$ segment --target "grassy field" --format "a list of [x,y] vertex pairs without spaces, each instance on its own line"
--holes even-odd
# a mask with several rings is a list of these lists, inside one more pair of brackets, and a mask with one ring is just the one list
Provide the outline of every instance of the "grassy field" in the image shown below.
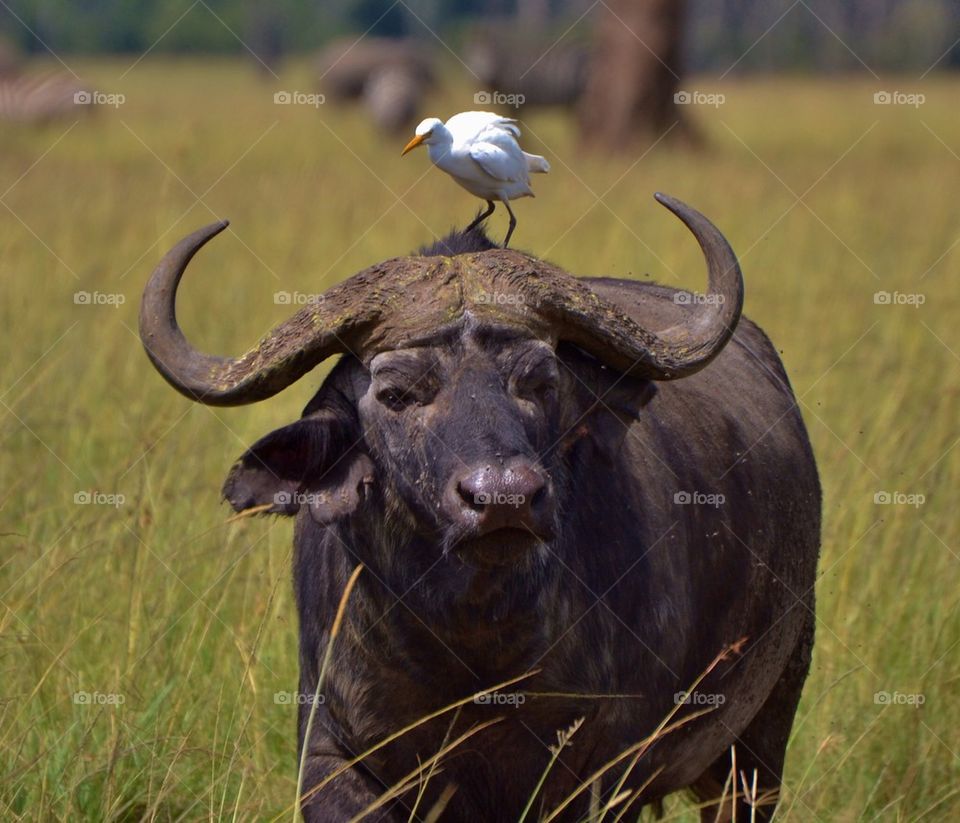
[[[291,525],[285,520],[228,522],[218,491],[230,462],[257,437],[297,416],[325,369],[260,406],[220,411],[193,405],[167,387],[147,362],[135,332],[139,293],[158,256],[189,231],[224,216],[233,226],[197,259],[181,293],[181,321],[193,342],[210,352],[239,353],[291,310],[274,293],[319,292],[370,263],[407,252],[472,215],[478,204],[415,154],[400,160],[401,143],[376,136],[357,112],[273,104],[275,89],[309,91],[308,72],[294,67],[276,85],[261,85],[241,63],[172,62],[150,57],[131,69],[126,61],[74,65],[99,91],[124,94],[125,102],[78,123],[0,130],[0,314],[5,342],[0,370],[0,816],[3,820],[264,819],[289,815],[296,792],[295,707],[275,696],[296,688],[296,621],[290,583]],[[699,251],[679,223],[651,199],[655,189],[677,195],[713,218],[740,254],[747,285],[746,313],[765,327],[782,353],[814,441],[826,495],[816,654],[790,748],[781,820],[956,820],[960,815],[960,566],[958,407],[960,403],[960,216],[955,203],[960,186],[960,78],[931,78],[697,81],[687,86],[726,96],[720,107],[690,106],[710,146],[699,154],[666,147],[616,158],[580,156],[570,120],[560,113],[522,111],[527,147],[548,155],[554,172],[535,181],[538,199],[519,202],[515,243],[577,273],[645,277],[698,289],[705,283]],[[438,116],[474,107],[467,87],[431,101]],[[924,92],[922,106],[873,104],[879,89]],[[694,819],[686,800],[668,802],[666,819]]]

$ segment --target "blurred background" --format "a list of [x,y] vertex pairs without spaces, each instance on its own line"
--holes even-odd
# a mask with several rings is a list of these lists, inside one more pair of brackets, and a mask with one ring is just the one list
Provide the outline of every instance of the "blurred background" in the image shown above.
[[591,30],[601,15],[589,16],[599,8],[627,20],[645,6],[648,14],[672,10],[685,21],[683,65],[693,71],[725,71],[734,61],[745,71],[824,71],[860,68],[865,63],[882,70],[923,71],[939,60],[945,69],[960,64],[960,51],[951,35],[956,33],[958,8],[951,0],[851,0],[847,3],[728,1],[689,0],[680,3],[573,0],[412,0],[392,3],[379,0],[332,0],[324,4],[307,0],[201,0],[195,3],[178,0],[133,4],[116,0],[91,0],[77,4],[62,0],[8,4],[0,31],[27,54],[45,54],[47,47],[66,54],[142,54],[148,50],[169,54],[195,53],[233,55],[251,52],[268,63],[293,54],[308,54],[339,36],[360,34],[396,38],[413,37],[443,50],[439,36],[456,45],[477,26],[494,20],[515,31],[582,44],[591,41]]
[[[282,519],[230,521],[218,489],[232,461],[259,436],[297,417],[330,366],[325,364],[274,400],[244,409],[209,409],[180,398],[153,372],[136,336],[139,292],[160,256],[186,233],[222,217],[233,222],[193,263],[178,301],[182,324],[195,345],[215,353],[237,354],[314,296],[368,265],[411,251],[472,219],[480,204],[417,154],[399,157],[419,118],[484,108],[519,119],[524,149],[547,156],[553,171],[534,180],[537,199],[515,203],[519,224],[511,244],[578,274],[643,278],[703,290],[701,254],[682,226],[651,199],[657,189],[680,197],[716,222],[740,256],[746,282],[746,313],[766,330],[782,354],[814,443],[825,491],[817,650],[791,743],[780,818],[793,821],[954,820],[960,811],[960,532],[953,506],[960,483],[960,289],[960,210],[960,6],[949,0],[776,0],[772,2],[345,0],[164,0],[160,2],[0,0],[0,599],[0,818],[7,820],[259,820],[291,815],[295,797],[296,621],[290,583],[291,523]],[[689,798],[669,800],[663,819],[698,820]],[[488,226],[498,240],[507,224],[499,209]]]

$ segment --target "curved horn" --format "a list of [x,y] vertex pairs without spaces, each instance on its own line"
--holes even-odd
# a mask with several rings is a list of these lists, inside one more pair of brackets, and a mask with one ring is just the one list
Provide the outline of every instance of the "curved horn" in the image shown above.
[[707,263],[709,284],[707,299],[693,305],[684,321],[654,333],[642,327],[629,306],[608,297],[608,290],[597,285],[597,290],[570,278],[529,278],[527,285],[533,292],[528,299],[557,324],[559,337],[574,343],[612,367],[629,374],[657,380],[678,379],[694,373],[708,364],[728,342],[740,318],[743,300],[743,280],[736,256],[719,230],[700,213],[676,199],[657,192],[656,199],[684,222],[700,244]]
[[255,348],[238,358],[222,358],[199,352],[187,341],[177,322],[175,310],[176,292],[185,269],[198,250],[229,225],[224,220],[199,230],[184,239],[165,255],[152,274],[142,296],[139,323],[141,341],[155,367],[172,386],[189,398],[210,405],[228,406],[246,404],[267,398],[279,392],[329,356],[358,349],[378,319],[385,292],[382,278],[374,278],[375,271],[369,270],[329,290],[320,301],[309,305],[271,331]]

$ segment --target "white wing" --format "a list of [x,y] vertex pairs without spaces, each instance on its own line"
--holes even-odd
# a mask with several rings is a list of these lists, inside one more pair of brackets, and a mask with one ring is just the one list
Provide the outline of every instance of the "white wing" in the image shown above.
[[497,117],[496,121],[481,129],[467,146],[470,156],[489,175],[499,180],[514,182],[529,182],[528,165],[527,160],[516,139],[519,129],[511,119]]
[[495,119],[486,124],[485,128],[481,130],[481,134],[491,130],[503,131],[511,136],[514,140],[518,140],[521,135],[521,132],[516,119],[499,116],[495,116]]
[[475,142],[469,148],[469,155],[483,170],[488,175],[498,180],[510,182],[528,182],[528,178],[526,159],[514,140],[512,151],[509,146],[505,147],[491,142]]
[[470,111],[457,114],[447,120],[445,125],[454,137],[454,142],[465,142],[478,137],[485,130],[491,127],[500,128],[512,134],[516,138],[520,138],[520,131],[515,119],[502,116],[493,112],[477,111]]

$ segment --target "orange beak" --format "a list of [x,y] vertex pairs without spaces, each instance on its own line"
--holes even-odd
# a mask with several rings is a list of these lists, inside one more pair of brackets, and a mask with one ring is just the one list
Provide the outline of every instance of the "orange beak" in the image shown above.
[[407,143],[402,152],[401,156],[405,155],[413,149],[422,144],[428,135],[424,134],[425,135],[418,135],[414,137]]

